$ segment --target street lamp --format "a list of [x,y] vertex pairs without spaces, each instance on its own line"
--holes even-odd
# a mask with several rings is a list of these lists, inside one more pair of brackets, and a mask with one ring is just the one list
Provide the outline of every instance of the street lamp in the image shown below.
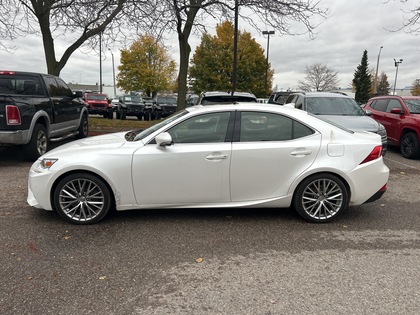
[[376,72],[375,77],[374,94],[377,94],[378,90],[378,76],[379,62],[381,51],[383,47],[384,46],[381,46],[378,54],[377,61]]
[[268,36],[267,45],[266,63],[265,83],[265,93],[267,97],[268,95],[267,87],[268,83],[268,68],[269,62],[268,64],[269,54],[269,47],[270,35],[271,35],[275,34],[275,31],[263,31],[262,34]]
[[395,95],[395,91],[396,87],[397,79],[399,64],[401,64],[403,61],[403,59],[400,59],[398,62],[394,57],[394,62],[396,69],[395,80],[394,84],[394,88],[393,95]]
[[111,49],[109,48],[108,48],[112,56],[112,62],[113,78],[114,94],[114,98],[116,95],[116,89],[115,74],[114,56]]

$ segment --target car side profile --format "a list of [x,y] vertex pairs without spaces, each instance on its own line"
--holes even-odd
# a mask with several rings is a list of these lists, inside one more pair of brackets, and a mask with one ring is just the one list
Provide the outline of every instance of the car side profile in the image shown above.
[[400,151],[403,157],[410,159],[420,158],[420,96],[405,96],[389,95],[387,96],[379,96],[370,99],[364,108],[364,110],[371,114],[371,117],[385,126],[389,143],[400,147]]
[[230,105],[198,106],[189,107],[142,131],[133,131],[97,136],[63,145],[45,155],[32,165],[29,175],[27,201],[32,207],[57,211],[66,221],[76,224],[91,224],[101,221],[110,210],[150,209],[246,207],[294,208],[303,219],[312,222],[327,222],[333,219],[348,207],[374,201],[380,198],[386,190],[389,173],[381,154],[382,146],[380,136],[369,132],[354,132],[318,118],[303,111],[276,105],[252,103]]

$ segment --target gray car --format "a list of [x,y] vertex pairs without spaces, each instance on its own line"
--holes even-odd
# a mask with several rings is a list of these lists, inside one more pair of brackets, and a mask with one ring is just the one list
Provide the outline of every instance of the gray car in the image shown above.
[[299,92],[290,94],[286,101],[285,105],[290,106],[307,111],[315,115],[319,115],[325,119],[329,120],[350,130],[363,130],[379,134],[381,136],[383,148],[383,155],[385,155],[387,148],[387,135],[384,126],[367,115],[354,99],[342,93],[320,92]]

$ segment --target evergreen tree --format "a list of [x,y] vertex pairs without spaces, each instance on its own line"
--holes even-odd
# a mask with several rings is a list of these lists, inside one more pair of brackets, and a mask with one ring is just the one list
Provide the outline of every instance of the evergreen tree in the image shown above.
[[387,75],[383,72],[382,72],[379,78],[378,85],[377,95],[389,95],[390,84],[389,84]]
[[371,76],[369,72],[368,65],[368,59],[367,50],[365,50],[362,57],[361,62],[358,66],[355,72],[353,80],[353,84],[356,90],[355,95],[355,100],[360,103],[365,103],[369,100],[370,96],[371,82]]

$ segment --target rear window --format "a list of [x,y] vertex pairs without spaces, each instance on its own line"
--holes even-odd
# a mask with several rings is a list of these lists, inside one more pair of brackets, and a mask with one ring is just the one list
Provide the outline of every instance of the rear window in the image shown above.
[[222,95],[218,96],[204,96],[201,102],[202,105],[223,104],[230,104],[238,102],[257,102],[257,99],[253,97],[242,96],[234,95]]
[[316,115],[334,115],[357,116],[364,116],[365,114],[361,107],[356,103],[356,101],[350,98],[332,97],[308,97],[306,100],[306,111]]
[[32,95],[43,95],[44,93],[38,77],[30,76],[14,76],[16,75],[5,76],[1,75],[0,78],[0,94],[9,94]]

